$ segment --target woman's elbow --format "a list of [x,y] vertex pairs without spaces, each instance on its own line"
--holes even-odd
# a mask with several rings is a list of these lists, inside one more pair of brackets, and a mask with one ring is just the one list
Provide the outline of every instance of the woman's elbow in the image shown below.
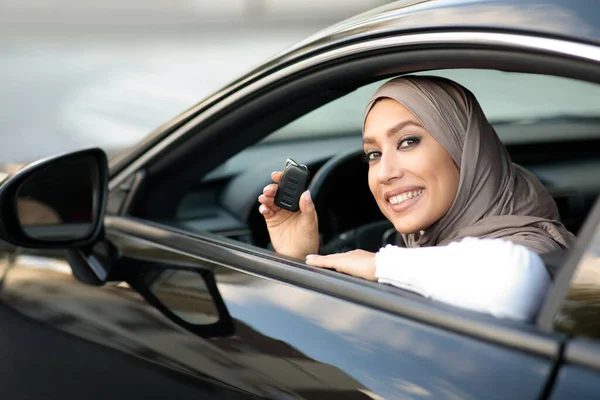
[[505,282],[498,288],[505,287],[497,295],[501,301],[497,301],[493,310],[495,316],[530,322],[534,321],[545,299],[552,282],[549,274],[542,260],[538,254],[521,245],[511,245],[509,256],[505,262],[506,274],[504,278]]

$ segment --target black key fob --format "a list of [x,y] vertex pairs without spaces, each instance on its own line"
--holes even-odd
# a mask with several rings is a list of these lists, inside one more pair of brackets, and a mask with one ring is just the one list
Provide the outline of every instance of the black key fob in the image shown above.
[[299,203],[301,195],[307,188],[310,175],[308,169],[305,165],[300,165],[293,160],[288,158],[283,169],[281,178],[274,202],[277,206],[290,211],[295,212],[299,210]]

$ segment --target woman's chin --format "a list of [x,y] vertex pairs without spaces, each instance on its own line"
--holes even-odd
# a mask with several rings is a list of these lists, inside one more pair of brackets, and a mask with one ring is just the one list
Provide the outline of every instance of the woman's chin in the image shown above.
[[407,221],[392,221],[393,224],[396,230],[397,231],[402,234],[406,234],[406,235],[418,232],[422,230],[422,224],[415,223],[413,224],[407,223]]

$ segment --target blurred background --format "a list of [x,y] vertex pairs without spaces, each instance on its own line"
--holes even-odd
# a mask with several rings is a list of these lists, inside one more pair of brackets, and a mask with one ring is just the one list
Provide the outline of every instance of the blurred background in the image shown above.
[[134,144],[155,128],[270,57],[323,28],[354,15],[389,2],[383,0],[104,0],[0,0],[0,115],[1,127],[0,164],[23,163],[60,152],[95,146],[103,147],[110,156]]

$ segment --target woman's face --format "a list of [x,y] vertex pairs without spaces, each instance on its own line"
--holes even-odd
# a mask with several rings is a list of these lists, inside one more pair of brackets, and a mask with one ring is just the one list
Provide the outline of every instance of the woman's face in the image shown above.
[[449,154],[437,140],[428,132],[408,109],[395,100],[384,98],[376,102],[366,118],[363,140],[365,154],[369,164],[368,180],[370,189],[384,215],[392,222],[398,232],[408,234],[426,229],[447,213],[456,196],[459,180],[459,170]]

